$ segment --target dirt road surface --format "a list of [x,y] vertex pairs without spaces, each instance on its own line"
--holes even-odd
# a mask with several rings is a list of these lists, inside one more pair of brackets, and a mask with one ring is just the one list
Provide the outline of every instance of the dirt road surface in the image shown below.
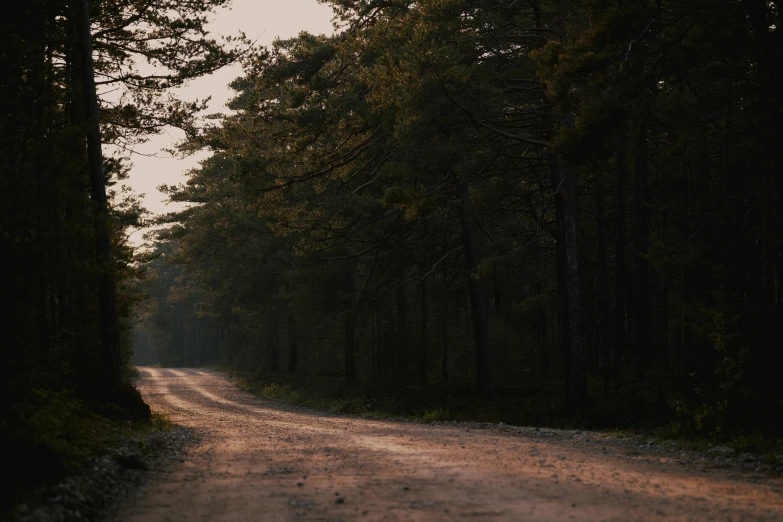
[[783,480],[740,470],[702,468],[668,448],[639,448],[600,434],[526,428],[477,429],[470,424],[425,424],[337,416],[264,400],[241,391],[227,378],[204,370],[141,368],[140,390],[154,410],[167,413],[174,422],[196,429],[202,440],[175,469],[158,477],[122,510],[119,522],[192,521],[341,521],[357,520],[606,521],[668,520],[697,521],[783,521]]

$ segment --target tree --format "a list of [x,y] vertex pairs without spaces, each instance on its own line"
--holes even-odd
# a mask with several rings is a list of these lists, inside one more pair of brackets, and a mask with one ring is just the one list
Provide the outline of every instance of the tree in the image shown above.
[[101,138],[99,108],[92,54],[93,50],[88,0],[81,0],[77,5],[80,49],[81,53],[79,61],[82,74],[82,97],[84,101],[84,111],[87,124],[87,151],[90,186],[94,209],[95,252],[100,274],[98,278],[98,298],[99,302],[103,358],[108,388],[115,387],[122,381],[119,340],[119,329],[116,306],[116,294],[114,276],[112,272],[112,260],[108,202],[106,195]]

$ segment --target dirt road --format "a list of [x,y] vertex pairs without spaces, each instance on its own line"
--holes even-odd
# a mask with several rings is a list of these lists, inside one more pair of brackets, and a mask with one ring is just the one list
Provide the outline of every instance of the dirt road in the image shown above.
[[174,471],[157,478],[122,513],[122,522],[153,521],[423,520],[596,521],[671,520],[762,521],[783,520],[783,481],[730,469],[706,469],[663,447],[641,448],[594,433],[525,429],[476,429],[468,425],[435,425],[334,416],[259,399],[241,391],[225,377],[202,370],[141,368],[140,389],[154,410],[165,412],[177,423],[197,429],[203,440]]

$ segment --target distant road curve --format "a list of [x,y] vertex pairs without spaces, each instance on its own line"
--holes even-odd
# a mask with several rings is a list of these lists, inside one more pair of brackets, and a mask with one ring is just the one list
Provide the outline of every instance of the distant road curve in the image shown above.
[[603,521],[783,521],[783,481],[724,469],[698,469],[699,463],[683,464],[679,455],[660,448],[637,448],[594,433],[523,429],[476,429],[470,425],[428,425],[409,422],[371,420],[325,414],[257,398],[243,392],[223,376],[205,370],[141,368],[140,390],[154,411],[165,412],[176,423],[197,429],[203,440],[176,469],[155,479],[141,494],[122,509],[118,522],[197,521],[334,521],[362,520]]

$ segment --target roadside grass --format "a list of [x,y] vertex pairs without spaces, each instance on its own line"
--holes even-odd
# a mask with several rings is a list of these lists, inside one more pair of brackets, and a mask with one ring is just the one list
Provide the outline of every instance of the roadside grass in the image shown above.
[[395,418],[429,422],[443,421],[476,422],[567,427],[572,425],[563,415],[563,399],[548,383],[542,383],[541,388],[524,390],[525,396],[519,397],[519,390],[510,390],[499,389],[499,396],[493,400],[483,400],[472,396],[467,387],[457,385],[436,387],[402,386],[395,388],[346,385],[337,378],[293,376],[289,375],[268,375],[232,369],[224,366],[212,366],[211,369],[227,375],[242,389],[261,397],[325,411],[344,413],[374,418]]
[[685,449],[696,451],[708,451],[717,447],[723,447],[731,449],[735,453],[759,455],[776,462],[783,454],[783,439],[765,433],[752,433],[736,435],[722,438],[697,435],[682,431],[678,424],[674,423],[656,430],[656,439],[663,441],[675,440]]
[[70,476],[78,474],[95,458],[110,453],[131,438],[140,438],[153,432],[174,430],[174,426],[164,415],[153,413],[149,419],[136,418],[114,404],[91,404],[78,399],[69,390],[57,391],[35,390],[28,400],[15,405],[13,415],[3,420],[0,425],[3,440],[0,444],[0,454],[4,464],[0,469],[0,478],[5,486],[0,489],[0,515],[10,515],[14,505],[39,502],[40,492]]
[[228,376],[242,389],[258,396],[319,410],[376,418],[404,419],[427,423],[443,421],[470,422],[564,429],[590,429],[602,431],[608,436],[619,438],[642,436],[659,442],[674,441],[685,449],[705,451],[716,446],[725,446],[737,453],[761,454],[773,459],[783,454],[783,440],[761,434],[751,434],[719,438],[690,433],[681,429],[663,401],[646,390],[621,390],[617,395],[592,401],[587,421],[576,421],[565,414],[564,402],[558,381],[535,381],[524,387],[498,387],[498,395],[493,401],[474,398],[464,386],[436,386],[425,389],[416,386],[402,387],[395,389],[345,385],[339,378],[309,377],[290,375],[270,375],[232,369],[225,366],[212,366],[208,368]]

